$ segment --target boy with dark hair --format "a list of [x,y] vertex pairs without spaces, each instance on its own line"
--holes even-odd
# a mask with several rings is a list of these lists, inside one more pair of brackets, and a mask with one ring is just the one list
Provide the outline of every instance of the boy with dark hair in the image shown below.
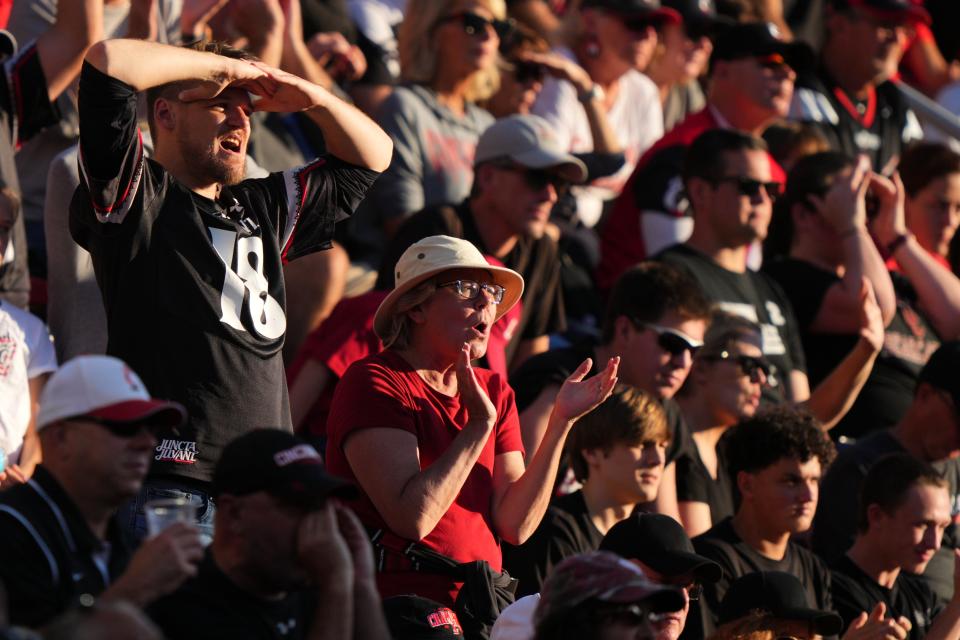
[[934,468],[906,453],[883,457],[867,473],[860,496],[858,532],[853,547],[832,566],[834,603],[846,626],[858,617],[863,610],[871,610],[879,603],[884,603],[891,617],[907,619],[911,640],[956,638],[960,633],[960,592],[955,591],[954,596],[945,607],[939,604],[936,595],[920,575],[940,547],[945,528],[950,524],[950,503],[946,480]]
[[711,630],[718,607],[729,584],[740,576],[757,571],[783,571],[797,576],[803,584],[811,602],[824,611],[832,609],[830,590],[830,573],[823,562],[806,549],[791,541],[791,537],[809,530],[816,509],[821,473],[835,457],[835,447],[810,414],[793,407],[778,407],[741,422],[728,433],[728,467],[739,491],[740,501],[735,515],[718,523],[706,533],[693,540],[698,553],[720,563],[725,577],[704,590],[706,631]]
[[668,451],[661,489],[657,496],[657,510],[677,518],[674,462],[689,440],[678,409],[671,399],[686,379],[696,351],[700,348],[710,312],[709,306],[697,283],[676,268],[646,261],[623,274],[613,289],[604,318],[600,344],[584,343],[565,349],[553,350],[530,359],[510,377],[511,386],[515,389],[525,450],[531,455],[537,448],[561,384],[587,356],[593,359],[594,364],[615,356],[621,356],[620,381],[649,393],[663,404],[669,428],[671,445]]
[[634,387],[619,385],[605,402],[576,422],[567,439],[566,452],[575,476],[583,485],[580,490],[554,500],[537,530],[527,542],[517,547],[504,546],[504,564],[511,575],[519,580],[518,597],[538,592],[554,565],[570,555],[596,550],[608,529],[629,516],[637,503],[646,503],[655,499],[661,481],[669,435],[665,416],[660,405],[654,397]]

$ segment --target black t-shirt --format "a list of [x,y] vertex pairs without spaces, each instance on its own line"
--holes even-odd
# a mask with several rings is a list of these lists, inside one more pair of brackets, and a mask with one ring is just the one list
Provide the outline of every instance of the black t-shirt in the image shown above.
[[[47,83],[35,44],[31,44],[3,63],[0,75],[0,186],[9,187],[19,195],[19,183],[14,156],[18,146],[59,119],[59,112],[50,100]],[[13,260],[9,260],[9,248],[3,264],[0,268],[0,298],[22,308],[27,308],[29,295],[28,250],[23,216],[19,215],[11,231],[11,237]],[[47,167],[36,168],[45,172]]]
[[[598,365],[606,366],[606,363],[598,363],[594,351],[595,345],[590,342],[582,342],[572,347],[552,350],[533,356],[523,363],[510,377],[510,385],[515,391],[517,408],[521,413],[532,404],[545,388],[551,386],[560,386],[579,366],[587,357],[592,358],[592,367],[587,377],[598,374]],[[666,465],[674,462],[682,455],[694,447],[688,428],[675,401],[671,399],[662,399],[661,402],[666,418],[671,440],[666,452]]]
[[891,618],[905,617],[912,623],[909,640],[922,640],[942,607],[938,604],[936,596],[922,578],[900,571],[892,589],[884,588],[859,568],[848,556],[844,555],[836,562],[831,565],[833,602],[836,612],[842,616],[845,630],[863,611],[871,612],[878,602],[886,602],[887,616]]
[[502,257],[494,256],[484,244],[467,200],[459,205],[431,207],[417,213],[406,220],[386,248],[377,287],[386,290],[393,288],[393,267],[407,248],[421,239],[435,235],[446,235],[465,239],[473,244],[484,254],[498,258],[506,267],[519,272],[524,279],[523,305],[519,326],[515,327],[506,350],[507,363],[511,361],[521,340],[530,339],[564,331],[566,327],[563,297],[560,282],[560,265],[556,241],[546,235],[537,238],[521,234],[511,251]]
[[81,124],[81,182],[71,202],[70,227],[75,241],[90,252],[107,314],[108,353],[124,360],[142,377],[153,396],[181,401],[189,411],[188,423],[177,432],[162,433],[152,473],[208,481],[223,446],[243,432],[262,427],[292,428],[281,352],[286,325],[282,263],[330,246],[334,223],[350,214],[378,174],[325,156],[306,166],[224,188],[217,202],[194,194],[157,163],[145,158],[136,119],[136,90],[85,63],[80,80],[79,109]]
[[0,492],[0,581],[6,591],[10,625],[38,627],[46,624],[71,607],[77,606],[82,595],[98,596],[124,571],[130,558],[129,548],[116,521],[111,519],[105,541],[99,540],[91,530],[77,507],[52,474],[40,464],[29,482]]
[[[859,497],[863,481],[870,467],[884,455],[907,452],[887,429],[871,434],[857,441],[854,445],[843,447],[823,478],[813,529],[812,544],[814,551],[828,562],[837,562],[852,545],[856,533]],[[941,602],[949,601],[953,593],[953,555],[960,539],[957,525],[951,524],[944,533],[941,547],[928,564],[923,576]],[[960,460],[948,460],[932,465],[943,474],[949,485],[953,516],[958,513],[958,487],[960,483]]]
[[503,544],[503,563],[510,575],[519,581],[516,597],[521,597],[539,592],[545,579],[556,565],[565,558],[582,553],[597,550],[604,535],[596,528],[590,517],[581,490],[570,494],[554,499],[537,530],[524,544],[519,546]]
[[[917,307],[916,293],[906,277],[896,272],[891,272],[897,298],[897,311],[885,332],[884,346],[876,361],[869,377],[851,409],[831,431],[832,436],[860,437],[869,432],[894,426],[900,420],[911,403],[920,370],[940,343],[934,329]],[[789,297],[797,318],[806,355],[811,388],[820,383],[854,347],[858,339],[857,335],[811,333],[810,328],[818,313],[829,288],[841,280],[837,275],[804,261],[788,258],[771,261],[763,267],[782,287]]]
[[765,273],[748,270],[743,273],[732,272],[720,266],[707,256],[682,243],[663,250],[655,259],[685,270],[699,283],[705,295],[722,310],[748,319],[759,324],[762,330],[762,348],[764,354],[776,368],[763,391],[764,402],[778,403],[790,398],[790,372],[795,370],[806,372],[806,364],[796,319],[790,301],[777,283]]
[[738,537],[732,525],[732,519],[728,518],[714,525],[712,529],[693,539],[696,552],[720,564],[723,570],[723,577],[716,584],[705,584],[701,609],[705,614],[705,637],[710,635],[719,606],[730,584],[740,576],[759,571],[782,571],[796,576],[804,586],[810,605],[817,609],[829,611],[833,609],[831,594],[831,575],[823,561],[811,552],[790,541],[783,559],[774,560],[762,555]]
[[692,446],[677,459],[676,474],[678,502],[696,502],[705,503],[710,507],[711,523],[717,523],[735,514],[734,489],[726,464],[726,457],[724,453],[723,440],[718,443],[717,450],[718,467],[716,480],[712,477],[701,459],[695,441],[691,439]]
[[209,549],[199,566],[197,575],[186,582],[175,592],[158,600],[147,608],[147,613],[161,629],[168,640],[192,640],[199,637],[208,640],[297,640],[307,637],[312,620],[316,598],[306,593],[293,592],[278,600],[263,600],[240,589],[218,568]]
[[816,74],[804,75],[797,79],[790,118],[809,123],[823,133],[832,148],[854,157],[862,154],[869,157],[875,170],[882,170],[893,157],[901,155],[908,141],[922,137],[919,122],[909,109],[905,99],[892,81],[886,81],[875,88],[866,102],[858,103],[841,90],[822,67]]

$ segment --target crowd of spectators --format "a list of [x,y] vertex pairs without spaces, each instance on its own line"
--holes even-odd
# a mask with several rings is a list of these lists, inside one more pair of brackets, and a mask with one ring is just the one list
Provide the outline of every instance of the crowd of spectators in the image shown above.
[[960,640],[960,238],[960,15],[950,0],[0,0],[0,567],[0,638],[104,638],[610,640]]

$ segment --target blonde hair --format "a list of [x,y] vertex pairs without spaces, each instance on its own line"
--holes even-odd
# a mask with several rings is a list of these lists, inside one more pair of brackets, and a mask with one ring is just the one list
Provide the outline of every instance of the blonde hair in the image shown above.
[[762,611],[756,610],[740,618],[721,625],[708,640],[774,640],[776,636],[774,632],[774,621],[770,615]]
[[[451,6],[455,4],[455,0],[410,0],[407,5],[398,35],[398,45],[401,70],[401,79],[406,82],[430,86],[436,78],[438,63],[438,53],[436,47],[436,39],[431,33],[447,14]],[[465,96],[468,101],[475,102],[487,99],[495,93],[499,87],[500,79],[498,64],[491,64],[489,68],[478,70],[472,75],[470,85]],[[498,21],[506,19],[506,7],[505,0],[481,0],[486,7]]]
[[418,285],[398,298],[393,314],[390,320],[390,325],[382,341],[385,349],[391,347],[402,349],[409,347],[412,329],[408,312],[427,301],[437,289],[436,282],[431,279]]

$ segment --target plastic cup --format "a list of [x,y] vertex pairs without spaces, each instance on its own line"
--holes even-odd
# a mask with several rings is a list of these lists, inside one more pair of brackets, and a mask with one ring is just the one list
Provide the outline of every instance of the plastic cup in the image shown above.
[[167,528],[177,523],[196,524],[197,506],[189,503],[185,498],[170,498],[150,501],[144,504],[148,536],[152,537],[160,533]]

